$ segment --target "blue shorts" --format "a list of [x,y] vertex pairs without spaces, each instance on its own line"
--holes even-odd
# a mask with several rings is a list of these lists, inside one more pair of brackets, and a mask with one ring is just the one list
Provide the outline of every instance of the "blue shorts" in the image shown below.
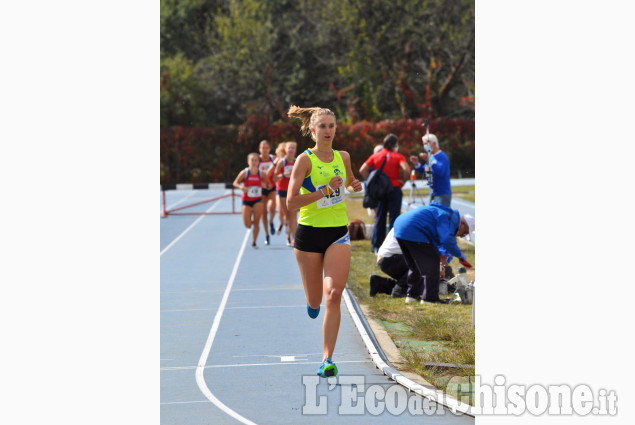
[[285,190],[277,190],[277,194],[282,198],[286,198],[287,196],[287,191]]
[[263,197],[265,197],[269,195],[269,193],[271,193],[275,191],[275,187],[270,189],[262,188],[262,193]]

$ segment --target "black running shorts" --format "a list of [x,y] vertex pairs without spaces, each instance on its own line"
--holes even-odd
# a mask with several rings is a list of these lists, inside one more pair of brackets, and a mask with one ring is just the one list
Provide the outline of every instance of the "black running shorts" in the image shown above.
[[329,246],[337,242],[350,244],[350,239],[348,236],[348,228],[346,225],[338,227],[315,227],[298,224],[295,235],[294,245],[295,249],[302,251],[309,252],[325,253]]

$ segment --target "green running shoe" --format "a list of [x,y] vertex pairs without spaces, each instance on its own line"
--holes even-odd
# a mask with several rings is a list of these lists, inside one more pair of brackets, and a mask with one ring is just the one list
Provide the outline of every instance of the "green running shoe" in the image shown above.
[[327,378],[326,377],[336,376],[338,372],[336,365],[332,362],[330,358],[327,358],[321,365],[317,372],[317,375]]

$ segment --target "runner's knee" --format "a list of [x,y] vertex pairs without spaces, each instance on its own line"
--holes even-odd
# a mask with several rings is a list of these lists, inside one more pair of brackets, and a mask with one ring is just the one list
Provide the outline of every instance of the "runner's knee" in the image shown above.
[[340,302],[341,302],[342,290],[338,288],[330,288],[326,293],[325,301],[327,305],[335,305],[339,306]]

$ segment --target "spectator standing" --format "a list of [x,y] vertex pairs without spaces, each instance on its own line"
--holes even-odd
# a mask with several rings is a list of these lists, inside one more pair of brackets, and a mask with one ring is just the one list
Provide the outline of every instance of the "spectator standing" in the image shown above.
[[[422,174],[427,178],[430,188],[430,202],[435,201],[444,205],[450,207],[452,195],[450,181],[450,161],[446,154],[440,149],[437,137],[433,133],[422,137],[425,152],[419,154],[419,157],[412,155],[410,159],[416,170]],[[424,165],[429,159],[431,175],[426,172]]]
[[403,195],[401,188],[409,178],[410,170],[406,159],[402,154],[398,153],[398,137],[391,133],[384,138],[383,145],[383,149],[378,152],[373,154],[364,162],[359,171],[363,178],[367,179],[371,170],[380,168],[386,158],[386,163],[382,171],[390,178],[393,187],[391,191],[384,200],[380,200],[377,206],[374,226],[371,244],[371,250],[376,253],[386,237],[386,221],[388,216],[388,231],[392,228],[396,219],[400,215]]

